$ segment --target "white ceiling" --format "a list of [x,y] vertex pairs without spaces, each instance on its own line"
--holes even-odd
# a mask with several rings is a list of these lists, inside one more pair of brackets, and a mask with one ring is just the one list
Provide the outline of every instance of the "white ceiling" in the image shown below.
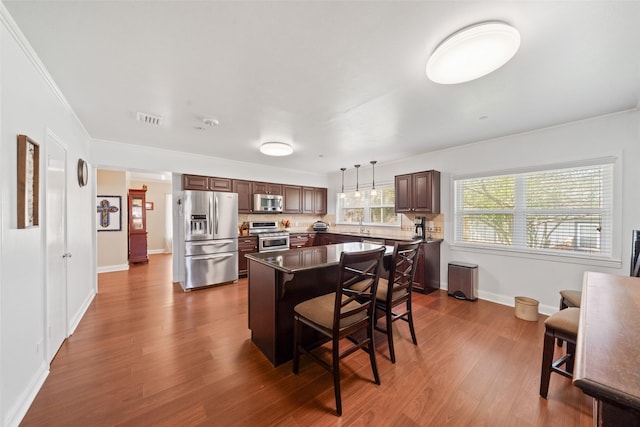
[[[379,164],[430,151],[634,108],[640,104],[640,2],[634,1],[407,1],[233,1],[4,1],[5,5],[93,138],[177,150],[319,173],[336,172],[340,167],[377,160]],[[425,75],[427,57],[442,40],[462,27],[485,20],[503,20],[520,30],[522,45],[515,57],[501,69],[476,81],[449,86],[432,83]],[[296,152],[287,158],[270,158],[258,153],[259,143],[270,140],[291,142]],[[163,125],[156,127],[136,121],[136,111],[163,116]],[[219,126],[202,130],[204,116],[218,119]]]

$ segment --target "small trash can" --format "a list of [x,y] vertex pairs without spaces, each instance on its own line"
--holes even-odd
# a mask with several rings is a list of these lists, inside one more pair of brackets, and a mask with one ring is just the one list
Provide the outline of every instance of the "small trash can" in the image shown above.
[[538,311],[539,301],[529,297],[517,296],[515,299],[515,316],[520,319],[528,321],[538,321]]
[[478,265],[463,262],[453,261],[448,264],[448,295],[460,299],[472,301],[477,301],[478,285]]

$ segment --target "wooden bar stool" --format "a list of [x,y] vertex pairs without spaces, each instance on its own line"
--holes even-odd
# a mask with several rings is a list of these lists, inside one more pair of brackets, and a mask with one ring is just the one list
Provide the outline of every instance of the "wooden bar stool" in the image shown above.
[[[552,372],[558,373],[568,378],[572,379],[576,342],[580,313],[580,309],[575,307],[569,307],[550,316],[545,321],[545,332],[543,348],[540,388],[540,394],[543,398],[547,399],[550,377]],[[554,350],[554,343],[557,338],[567,342],[567,347],[566,354],[557,360],[553,362]],[[566,369],[560,368],[564,364]]]
[[559,292],[561,296],[560,305],[560,310],[570,307],[575,307],[579,308],[581,303],[581,299],[582,293],[581,291],[571,290],[563,290]]
[[[563,290],[559,292],[561,296],[560,305],[560,310],[563,310],[569,307],[575,307],[579,308],[580,307],[582,292],[574,290]],[[562,347],[563,343],[562,339],[558,339],[557,342],[558,347]]]

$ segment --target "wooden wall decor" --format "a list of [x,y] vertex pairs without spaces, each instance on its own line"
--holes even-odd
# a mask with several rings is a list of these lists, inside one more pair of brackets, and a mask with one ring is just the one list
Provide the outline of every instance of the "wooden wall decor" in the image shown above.
[[18,135],[17,154],[17,229],[23,229],[39,226],[39,145],[35,142],[25,135]]

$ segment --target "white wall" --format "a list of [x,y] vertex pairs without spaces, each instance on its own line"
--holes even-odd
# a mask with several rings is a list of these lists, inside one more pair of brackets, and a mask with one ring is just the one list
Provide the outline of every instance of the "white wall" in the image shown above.
[[[1,3],[0,6],[0,152],[1,241],[0,314],[0,397],[1,408],[0,426],[10,426],[18,424],[48,373],[48,364],[43,350],[46,346],[45,324],[46,320],[45,234],[46,198],[44,191],[46,187],[47,134],[53,133],[67,148],[67,196],[68,228],[67,251],[74,255],[68,261],[68,330],[73,331],[92,298],[95,290],[94,231],[91,211],[92,187],[79,188],[76,177],[76,165],[79,157],[88,158],[88,135],[73,113],[67,108],[64,99],[46,79],[46,73],[36,58],[28,53],[32,51]],[[16,197],[17,190],[16,143],[18,134],[26,134],[40,145],[40,227],[23,230],[17,229]]]
[[[473,144],[462,147],[423,154],[398,162],[376,165],[376,181],[392,181],[395,175],[432,169],[442,171],[442,210],[445,220],[445,240],[442,245],[441,268],[442,287],[446,287],[448,262],[454,260],[479,264],[479,293],[481,298],[512,305],[514,296],[529,296],[540,301],[540,312],[550,313],[558,309],[560,289],[581,289],[583,272],[589,270],[625,275],[629,275],[630,244],[631,230],[640,228],[640,199],[637,194],[640,183],[640,112],[631,111]],[[621,220],[615,232],[614,250],[620,260],[619,266],[610,267],[570,263],[564,259],[546,260],[518,257],[505,253],[492,253],[452,248],[453,234],[451,188],[452,176],[575,161],[613,155],[623,156],[618,169],[621,173],[621,182],[615,192],[622,212],[615,212]],[[328,203],[330,212],[335,211],[336,193],[341,187],[341,176],[339,172],[330,176]],[[345,186],[355,185],[355,174],[351,169],[345,177]]]
[[[452,259],[480,264],[480,297],[512,304],[513,295],[526,295],[540,300],[544,310],[554,310],[558,303],[558,290],[568,288],[579,289],[584,270],[594,270],[627,275],[629,267],[629,236],[631,229],[640,228],[640,201],[635,192],[640,186],[640,164],[639,112],[630,112],[484,142],[456,149],[423,154],[404,161],[376,165],[376,182],[391,181],[396,174],[432,169],[443,171],[442,208],[445,218],[445,241],[442,247],[441,277],[446,286],[446,265]],[[44,166],[47,152],[47,133],[52,131],[67,147],[67,179],[68,249],[73,255],[68,264],[68,288],[69,330],[73,332],[95,293],[95,167],[129,170],[156,170],[278,182],[285,176],[288,183],[329,188],[329,210],[335,210],[335,194],[340,186],[340,172],[330,177],[208,157],[104,141],[90,141],[86,132],[55,87],[2,4],[0,3],[0,201],[0,252],[0,427],[17,425],[46,377],[48,368],[45,358],[46,280],[44,269],[46,254],[43,243],[46,231],[44,226],[26,230],[16,230],[16,134],[27,134],[41,146],[40,188],[41,202],[45,200]],[[450,246],[452,235],[450,188],[451,176],[599,157],[622,152],[622,172],[620,226],[616,233],[616,246],[621,258],[620,267],[592,267],[587,265],[456,250]],[[75,165],[79,157],[88,158],[92,166],[92,179],[87,187],[79,188],[75,176]],[[40,217],[45,219],[47,207],[41,204]],[[347,174],[347,185],[356,178],[351,172]]]
[[327,187],[327,175],[278,168],[270,166],[234,161],[213,157],[136,145],[99,140],[91,140],[91,161],[98,168],[127,170],[132,171],[167,171],[183,174],[193,174],[229,178],[320,187]]

